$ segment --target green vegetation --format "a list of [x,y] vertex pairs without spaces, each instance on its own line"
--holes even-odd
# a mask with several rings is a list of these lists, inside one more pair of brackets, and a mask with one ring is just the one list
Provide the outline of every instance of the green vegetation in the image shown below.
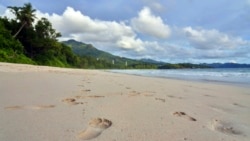
[[69,41],[64,41],[63,43],[71,47],[73,52],[79,56],[86,59],[87,57],[90,61],[91,60],[92,67],[97,68],[102,68],[121,69],[156,69],[157,67],[157,65],[152,63],[144,62],[123,57],[116,56],[106,52],[96,49],[93,45],[89,44],[87,44],[73,40],[67,40]]
[[92,45],[79,42],[72,40],[66,41],[62,43],[56,39],[62,35],[53,28],[51,23],[45,18],[38,19],[38,20],[35,24],[34,21],[36,19],[35,10],[29,2],[22,7],[8,7],[12,12],[15,16],[15,19],[9,19],[6,17],[0,17],[0,61],[3,62],[21,63],[52,66],[65,67],[85,68],[96,69],[154,69],[161,68],[159,69],[180,68],[200,68],[204,66],[200,66],[191,64],[167,64],[159,63],[152,61],[135,60],[127,58],[112,55],[112,54],[97,49]]
[[1,58],[0,61],[4,62],[25,63],[41,65],[55,66],[62,67],[77,67],[80,60],[71,50],[71,48],[57,41],[57,38],[61,36],[61,34],[56,32],[53,28],[51,23],[45,18],[38,19],[38,23],[34,23],[34,19],[36,18],[35,11],[37,11],[31,7],[33,6],[29,3],[21,7],[9,7],[15,16],[15,19],[11,19],[11,20],[6,17],[0,19],[0,33],[1,31],[0,38],[1,38],[0,45],[0,54]]
[[166,63],[166,64],[159,66],[158,69],[179,69],[190,68],[194,69],[195,68],[211,68],[205,65],[199,64],[184,63],[174,64],[172,64]]
[[21,63],[31,64],[35,64],[35,62],[30,59],[31,58],[26,57],[23,53],[24,48],[21,43],[17,40],[14,39],[11,34],[7,29],[6,30],[2,21],[0,21],[0,61],[3,62]]

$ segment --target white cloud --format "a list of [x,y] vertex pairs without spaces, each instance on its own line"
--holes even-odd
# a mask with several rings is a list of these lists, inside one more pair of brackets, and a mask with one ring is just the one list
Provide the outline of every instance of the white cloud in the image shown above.
[[121,47],[125,49],[133,49],[135,46],[136,48],[135,50],[139,52],[143,50],[144,50],[144,43],[140,40],[142,39],[136,39],[133,37],[124,36],[119,40],[117,42],[117,46]]
[[2,12],[1,17],[5,17],[5,16],[9,19],[14,19],[15,17],[15,16],[11,11],[10,9],[4,9],[6,10]]
[[[127,35],[132,35],[134,34],[131,28],[123,23],[119,23],[114,21],[103,21],[96,19],[91,19],[90,17],[83,14],[79,11],[77,11],[70,7],[67,7],[67,8],[62,15],[53,14],[53,15],[48,17],[55,27],[61,32],[66,35],[71,34],[81,33],[82,34],[107,34],[111,38],[109,39],[116,38],[116,36]],[[107,36],[102,37],[106,39]],[[98,40],[100,39],[95,39]]]
[[[208,30],[208,29],[189,27],[178,27],[172,26],[171,28],[162,21],[161,17],[153,15],[150,9],[146,7],[140,11],[137,17],[131,18],[130,22],[120,21],[106,21],[98,19],[94,19],[68,6],[61,15],[57,14],[53,14],[43,13],[38,10],[36,14],[38,18],[45,17],[49,20],[57,31],[62,33],[63,37],[61,39],[67,40],[68,39],[74,39],[82,42],[91,43],[98,48],[121,56],[134,58],[138,59],[144,57],[159,60],[163,60],[173,62],[186,62],[190,61],[195,62],[205,62],[212,59],[211,63],[215,60],[235,60],[240,63],[240,59],[247,60],[250,56],[249,50],[250,42],[239,37],[232,36],[214,29]],[[9,17],[12,14],[8,11],[5,11],[5,15]],[[156,37],[154,38],[148,38],[148,36]],[[137,35],[137,32],[142,33]],[[145,40],[150,39],[152,40]]]
[[40,17],[44,16],[50,20],[57,31],[61,32],[64,37],[62,38],[65,39],[70,39],[72,38],[80,41],[87,42],[96,43],[100,44],[101,43],[110,45],[112,47],[117,47],[128,50],[128,49],[132,50],[139,51],[143,50],[143,43],[140,39],[136,38],[136,34],[135,33],[131,27],[125,24],[125,22],[108,21],[104,21],[96,19],[93,19],[88,16],[85,15],[79,11],[77,11],[70,7],[67,7],[67,8],[62,15],[54,14],[50,15],[39,12],[38,11],[38,15],[40,15]]
[[164,24],[163,19],[162,21],[161,17],[153,15],[148,7],[144,7],[138,14],[138,17],[132,19],[131,22],[132,26],[137,32],[145,34],[158,38],[167,38],[170,34],[170,29],[168,25]]
[[185,27],[184,29],[183,27],[184,36],[188,41],[191,46],[198,49],[203,49],[207,50],[218,49],[222,50],[225,49],[233,49],[247,44],[248,43],[241,38],[237,37],[232,37],[224,33],[219,32],[219,31],[214,29],[210,30],[200,29],[194,29],[191,27]]

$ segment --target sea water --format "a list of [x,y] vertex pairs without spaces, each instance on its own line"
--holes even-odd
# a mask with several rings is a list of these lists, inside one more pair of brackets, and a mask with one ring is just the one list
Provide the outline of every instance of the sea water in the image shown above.
[[142,69],[136,70],[111,70],[111,72],[121,73],[137,75],[153,77],[169,78],[187,80],[203,81],[210,82],[214,82],[231,83],[235,84],[249,86],[250,88],[250,68],[225,68],[221,69],[217,68],[219,69],[173,69],[149,70],[140,70]]

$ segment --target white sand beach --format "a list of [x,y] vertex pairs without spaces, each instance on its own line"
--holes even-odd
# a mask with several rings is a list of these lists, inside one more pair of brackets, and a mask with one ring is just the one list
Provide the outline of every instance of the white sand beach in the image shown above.
[[97,70],[70,69],[40,66],[4,63],[0,63],[0,141],[80,141],[84,140],[103,141],[250,141],[250,88],[224,84],[186,81],[169,79],[146,77],[113,73]]

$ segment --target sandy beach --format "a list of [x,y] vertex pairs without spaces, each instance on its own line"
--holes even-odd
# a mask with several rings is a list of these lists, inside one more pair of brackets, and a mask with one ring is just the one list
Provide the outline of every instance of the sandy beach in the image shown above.
[[0,63],[0,141],[79,141],[83,140],[104,141],[250,141],[250,88],[224,84],[199,82],[147,77],[113,73],[97,70],[68,69],[42,66],[37,66],[18,64]]

